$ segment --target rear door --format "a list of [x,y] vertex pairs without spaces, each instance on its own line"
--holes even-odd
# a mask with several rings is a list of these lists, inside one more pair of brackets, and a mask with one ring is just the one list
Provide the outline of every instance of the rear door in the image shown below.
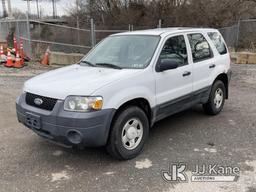
[[188,39],[183,35],[178,35],[174,36],[171,36],[167,38],[162,48],[158,61],[162,59],[171,59],[177,61],[178,65],[178,68],[164,71],[162,72],[155,72],[156,84],[156,92],[157,114],[157,120],[161,119],[176,112],[188,107],[189,102],[191,98],[191,95],[193,83],[192,72],[191,57],[189,57],[188,51],[187,47],[189,46]]
[[207,39],[207,38],[206,34],[200,33],[190,33],[186,36],[188,36],[192,54],[193,66],[193,90],[194,94],[199,94],[199,96],[206,91],[210,89],[211,83],[211,75],[215,73],[214,72],[216,65],[214,57],[213,51]]

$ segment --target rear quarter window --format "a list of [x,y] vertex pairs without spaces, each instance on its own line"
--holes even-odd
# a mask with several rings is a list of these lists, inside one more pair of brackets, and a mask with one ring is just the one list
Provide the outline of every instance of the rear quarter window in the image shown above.
[[227,54],[227,49],[224,42],[223,42],[222,38],[220,34],[216,32],[209,32],[208,35],[209,37],[212,41],[214,45],[219,53],[220,54],[222,55]]

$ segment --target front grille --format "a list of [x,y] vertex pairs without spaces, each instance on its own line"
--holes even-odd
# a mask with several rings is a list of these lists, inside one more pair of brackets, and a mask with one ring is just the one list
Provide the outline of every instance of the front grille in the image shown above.
[[[54,107],[57,101],[57,99],[55,99],[51,98],[38,95],[30,93],[26,93],[26,102],[28,105],[36,107],[42,109],[49,110],[49,111],[53,110]],[[35,99],[37,99],[37,98],[42,100],[43,101],[42,104],[39,105],[35,103]]]

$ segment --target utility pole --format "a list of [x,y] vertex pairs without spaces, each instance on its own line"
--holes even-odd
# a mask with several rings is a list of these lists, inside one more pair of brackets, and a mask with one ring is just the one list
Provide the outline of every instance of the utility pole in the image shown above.
[[40,19],[39,10],[39,4],[38,0],[36,0],[37,10],[37,18]]
[[7,17],[8,16],[5,3],[5,0],[2,0],[2,5],[3,13],[3,17]]
[[57,18],[56,17],[56,0],[52,0],[53,14],[53,19]]
[[11,0],[7,0],[8,12],[8,17],[12,17],[11,18],[13,17],[11,5]]
[[27,13],[28,19],[30,16],[31,11],[30,4],[30,0],[27,0]]

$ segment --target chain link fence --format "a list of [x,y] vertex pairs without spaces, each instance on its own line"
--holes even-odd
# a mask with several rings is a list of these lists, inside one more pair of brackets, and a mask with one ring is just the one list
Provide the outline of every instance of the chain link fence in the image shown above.
[[238,36],[238,28],[239,28],[237,24],[234,25],[229,27],[220,28],[219,30],[225,40],[227,45],[230,49],[234,49],[237,48]]
[[[24,50],[27,56],[34,59],[41,58],[48,46],[51,51],[70,53],[80,53],[85,54],[97,43],[109,35],[120,32],[152,28],[153,27],[141,26],[135,26],[131,25],[127,26],[118,26],[109,28],[108,26],[96,26],[91,18],[91,24],[89,29],[82,29],[66,26],[65,23],[61,23],[56,20],[46,21],[44,22],[35,20],[21,19],[16,20],[4,20],[0,21],[0,41],[7,40],[9,46],[12,46],[12,34],[15,34],[17,39],[18,43],[22,40],[24,45]],[[256,19],[254,20],[241,20],[232,26],[221,28],[219,29],[223,36],[229,48],[238,51],[243,50],[256,51]],[[157,27],[161,27],[161,22],[159,22]],[[122,30],[118,29],[122,28]]]
[[256,26],[256,19],[252,19],[248,20],[240,20],[235,24],[229,27],[227,27],[219,29],[223,36],[229,48],[234,50],[237,51],[247,51],[256,52],[256,32],[255,34]]
[[252,20],[243,20],[240,22],[239,23],[239,33],[237,43],[238,48],[243,49],[248,49],[251,51],[255,52],[256,50],[256,32],[255,34],[256,28],[256,19]]
[[18,43],[23,42],[24,52],[31,58],[36,59],[41,58],[49,46],[51,51],[61,52],[68,53],[80,53],[85,54],[100,41],[104,38],[111,34],[116,33],[127,31],[129,30],[128,25],[126,30],[119,30],[113,29],[109,30],[101,29],[96,29],[93,20],[91,20],[91,25],[90,29],[81,29],[67,26],[63,24],[59,24],[57,20],[53,20],[46,22],[38,21],[36,20],[21,19],[17,20],[4,20],[0,21],[0,41],[7,41],[9,47],[13,47],[13,35],[15,35]]

